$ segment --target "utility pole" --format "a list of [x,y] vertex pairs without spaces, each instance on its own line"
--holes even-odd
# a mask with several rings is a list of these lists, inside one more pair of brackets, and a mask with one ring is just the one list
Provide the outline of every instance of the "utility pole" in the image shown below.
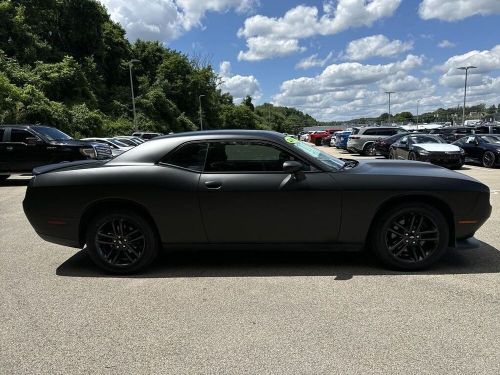
[[461,70],[465,70],[465,76],[464,95],[464,103],[463,107],[462,126],[466,125],[465,124],[465,112],[466,100],[467,86],[468,70],[478,68],[474,66],[464,66],[457,69]]
[[134,129],[136,131],[138,131],[138,127],[137,120],[135,102],[135,96],[134,92],[133,79],[132,68],[133,64],[139,62],[139,60],[135,59],[133,59],[128,62],[130,77],[131,92],[132,100],[133,113]]
[[203,126],[202,113],[202,109],[201,98],[206,96],[202,94],[203,95],[199,95],[199,108],[200,124],[200,130],[203,130]]
[[419,122],[419,107],[420,99],[418,99],[417,102],[417,120],[416,129],[418,132]]
[[389,111],[389,120],[388,118],[389,124],[393,123],[391,121],[391,94],[396,93],[391,91],[387,91],[384,93],[388,94],[389,102],[388,101]]

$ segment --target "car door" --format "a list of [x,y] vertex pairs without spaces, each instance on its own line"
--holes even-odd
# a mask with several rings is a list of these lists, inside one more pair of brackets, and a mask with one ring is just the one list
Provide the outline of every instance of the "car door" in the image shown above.
[[40,166],[50,163],[51,152],[47,150],[44,142],[35,134],[25,129],[12,128],[11,131],[8,146],[11,151],[11,164],[14,171],[30,171],[34,168]]
[[473,136],[469,136],[467,137],[463,137],[465,138],[460,141],[460,145],[464,150],[467,158],[478,159],[480,156],[481,152],[478,137]]
[[[262,141],[238,140],[210,142],[205,167],[199,182],[199,192],[200,206],[209,242],[217,243],[331,243],[336,241],[340,224],[341,196],[332,177],[326,172],[319,171],[304,162],[304,179],[299,179],[283,171],[283,162],[289,160],[304,161],[277,145]],[[329,206],[325,210],[325,201]]]
[[8,163],[8,156],[7,145],[5,141],[4,140],[4,136],[6,140],[7,134],[7,129],[9,128],[4,127],[0,127],[0,172],[6,172],[10,171],[10,169]]
[[409,142],[409,138],[410,137],[406,136],[402,138],[397,142],[393,144],[394,154],[394,159],[399,160],[408,158],[408,151],[409,147],[408,142]]

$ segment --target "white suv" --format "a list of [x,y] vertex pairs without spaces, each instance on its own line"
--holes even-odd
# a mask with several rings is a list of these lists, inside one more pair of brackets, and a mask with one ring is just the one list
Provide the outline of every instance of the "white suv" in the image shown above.
[[347,149],[349,152],[358,153],[362,155],[368,155],[372,156],[376,154],[374,143],[379,139],[385,138],[400,133],[408,133],[404,129],[390,126],[388,127],[381,127],[354,127],[351,134],[348,139],[347,145]]

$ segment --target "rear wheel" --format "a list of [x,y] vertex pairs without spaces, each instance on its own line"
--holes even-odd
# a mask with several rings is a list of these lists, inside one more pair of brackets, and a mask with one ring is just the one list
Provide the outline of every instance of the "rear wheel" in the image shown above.
[[366,144],[363,150],[363,154],[369,156],[376,156],[376,151],[374,143]]
[[483,155],[482,160],[482,165],[487,168],[493,168],[495,164],[495,155],[494,153],[490,151],[486,151]]
[[372,242],[373,250],[382,262],[391,267],[403,270],[415,270],[427,268],[441,258],[448,248],[449,232],[449,227],[445,218],[438,210],[427,204],[411,203],[397,206],[389,210],[378,219],[372,232]]
[[108,272],[119,274],[125,274],[137,272],[144,269],[154,260],[158,253],[160,245],[155,231],[149,221],[142,216],[132,211],[126,210],[117,210],[112,212],[104,213],[95,217],[90,223],[87,230],[86,239],[87,249],[91,258],[97,266]]

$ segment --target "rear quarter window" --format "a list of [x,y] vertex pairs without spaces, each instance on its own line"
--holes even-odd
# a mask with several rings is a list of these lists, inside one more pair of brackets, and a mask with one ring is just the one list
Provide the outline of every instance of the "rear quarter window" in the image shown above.
[[163,159],[160,162],[160,163],[169,165],[198,172],[200,172],[203,170],[206,158],[207,153],[208,143],[190,143],[182,145],[170,153]]

